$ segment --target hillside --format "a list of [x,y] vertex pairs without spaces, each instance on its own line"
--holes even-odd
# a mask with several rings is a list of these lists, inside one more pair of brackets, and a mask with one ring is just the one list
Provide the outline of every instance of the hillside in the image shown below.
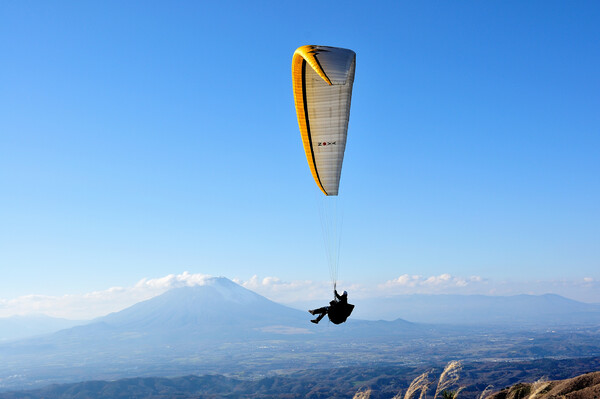
[[542,380],[532,383],[521,383],[502,390],[487,397],[486,399],[547,399],[554,398],[577,399],[596,399],[600,397],[600,371],[598,371],[563,380],[546,381]]

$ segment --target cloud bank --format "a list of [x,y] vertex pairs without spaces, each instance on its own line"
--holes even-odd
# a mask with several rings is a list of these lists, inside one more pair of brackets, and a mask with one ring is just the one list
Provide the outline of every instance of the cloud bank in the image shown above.
[[[337,286],[349,292],[352,298],[356,300],[396,295],[423,294],[463,294],[506,295],[555,293],[575,300],[600,303],[600,280],[588,276],[579,280],[527,281],[495,281],[478,276],[461,277],[445,273],[440,275],[426,276],[404,274],[379,284],[364,284],[340,281]],[[157,278],[143,278],[131,287],[113,287],[80,295],[47,296],[43,295],[26,295],[11,299],[0,298],[0,318],[16,315],[44,314],[54,317],[83,320],[88,320],[121,310],[134,304],[161,294],[171,289],[180,287],[201,285],[214,276],[185,272]],[[306,280],[285,281],[273,276],[261,278],[256,275],[247,280],[232,278],[235,283],[277,302],[289,305],[322,302],[332,297],[330,282]]]
[[[404,274],[380,284],[369,285],[340,281],[337,286],[348,291],[352,298],[360,299],[399,295],[421,294],[500,295],[511,295],[526,294],[537,295],[553,293],[584,302],[593,302],[600,303],[600,281],[591,277],[576,280],[496,281],[479,276],[456,276],[446,273],[438,275],[428,276]],[[288,282],[275,277],[269,277],[261,278],[254,276],[246,281],[235,279],[235,282],[272,300],[286,304],[302,304],[314,301],[322,301],[332,296],[330,282],[304,280]]]
[[43,314],[54,317],[87,320],[102,316],[112,312],[118,311],[137,303],[161,294],[170,289],[187,286],[202,285],[212,276],[201,274],[192,274],[187,272],[178,275],[172,274],[159,278],[150,279],[144,278],[131,287],[112,287],[102,291],[96,291],[80,295],[47,296],[43,295],[29,295],[18,297],[14,299],[0,299],[0,317],[7,317],[15,315]]
[[488,285],[488,281],[479,276],[461,277],[453,276],[449,274],[443,274],[436,276],[431,276],[411,275],[405,274],[379,285],[378,288],[382,291],[388,294],[413,294],[417,293],[421,294],[460,293],[465,294],[482,293],[481,291],[486,289]]

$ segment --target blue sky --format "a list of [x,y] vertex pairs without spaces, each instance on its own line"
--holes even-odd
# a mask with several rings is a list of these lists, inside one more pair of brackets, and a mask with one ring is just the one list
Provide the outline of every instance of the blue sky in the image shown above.
[[291,57],[296,48],[307,43],[352,48],[358,55],[347,148],[340,190],[344,219],[339,278],[348,286],[389,284],[404,276],[420,276],[416,281],[447,275],[464,282],[475,276],[491,285],[512,283],[524,292],[556,292],[582,300],[599,302],[600,254],[600,6],[597,2],[519,1],[485,2],[308,2],[302,7],[292,2],[103,1],[85,2],[3,1],[0,12],[0,298],[8,299],[33,294],[53,296],[86,293],[183,272],[220,275],[247,283],[270,276],[290,284],[297,281],[327,282],[328,276],[315,200],[315,190],[301,145],[291,90]]

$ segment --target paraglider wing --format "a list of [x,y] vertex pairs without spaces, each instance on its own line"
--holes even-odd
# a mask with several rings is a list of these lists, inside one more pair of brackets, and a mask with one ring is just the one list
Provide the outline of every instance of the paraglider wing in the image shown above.
[[294,54],[292,64],[292,77],[296,110],[303,143],[308,163],[315,181],[326,196],[337,196],[345,148],[355,67],[355,53],[351,50],[333,47],[309,45],[298,48]]

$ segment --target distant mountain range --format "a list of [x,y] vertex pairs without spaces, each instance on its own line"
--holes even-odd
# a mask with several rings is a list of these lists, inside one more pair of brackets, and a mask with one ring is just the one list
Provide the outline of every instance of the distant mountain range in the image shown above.
[[486,296],[482,295],[401,295],[361,300],[354,317],[372,320],[394,318],[399,317],[412,322],[419,323],[449,324],[458,325],[493,325],[514,326],[518,328],[535,326],[546,327],[585,325],[600,325],[600,304],[589,304],[576,301],[552,294],[544,295]]
[[[275,303],[224,278],[213,278],[201,286],[177,288],[151,299],[85,324],[49,334],[0,344],[0,390],[40,386],[52,383],[81,381],[97,377],[109,380],[127,377],[222,373],[254,377],[278,371],[319,367],[339,367],[359,364],[384,363],[421,364],[446,361],[450,359],[493,360],[529,359],[552,356],[559,357],[594,356],[600,354],[600,334],[596,326],[554,331],[519,329],[517,323],[498,324],[494,326],[417,324],[400,319],[392,321],[367,321],[353,318],[338,327],[324,320],[318,326],[310,323],[311,314]],[[523,297],[519,298],[521,309],[537,308],[540,314],[556,312],[554,317],[559,321],[569,308],[575,314],[580,305],[558,297]],[[491,312],[502,311],[496,297],[488,305]],[[464,302],[461,311],[477,313]],[[474,299],[480,303],[488,299],[484,297]],[[358,302],[357,309],[364,305]]]
[[[146,332],[161,330],[168,326],[173,331],[176,325],[186,330],[192,324],[195,331],[207,333],[221,330],[223,325],[243,321],[244,325],[255,329],[274,332],[283,325],[286,332],[313,331],[306,323],[307,314],[303,310],[327,304],[310,302],[295,303],[292,308],[275,303],[222,277],[200,287],[186,287],[169,291],[163,295],[137,304],[122,311],[90,321],[55,318],[43,315],[0,318],[0,343],[8,341],[51,333],[79,325],[105,323],[114,327],[137,328]],[[475,295],[428,295],[414,294],[352,300],[357,306],[352,316],[352,320],[405,320],[415,323],[442,324],[475,326],[490,325],[500,325],[505,327],[526,328],[536,327],[551,328],[562,326],[587,326],[600,324],[600,304],[587,304],[552,294],[540,295],[493,296]]]

